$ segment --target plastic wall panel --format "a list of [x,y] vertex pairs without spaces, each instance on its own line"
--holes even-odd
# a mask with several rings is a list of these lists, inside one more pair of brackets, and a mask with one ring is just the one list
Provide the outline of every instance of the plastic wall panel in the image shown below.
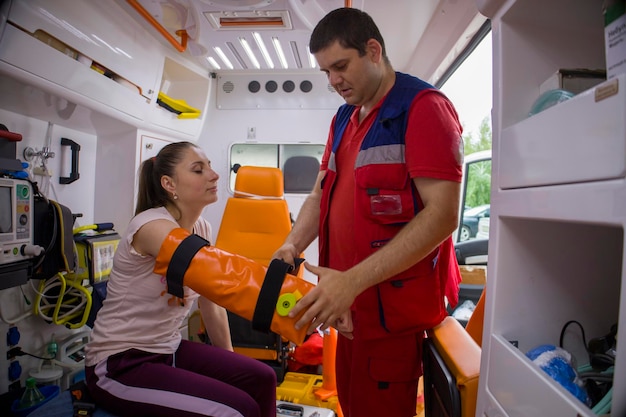
[[329,84],[326,76],[320,72],[306,74],[300,73],[244,73],[222,74],[218,75],[217,98],[217,109],[335,109],[345,102],[342,98]]

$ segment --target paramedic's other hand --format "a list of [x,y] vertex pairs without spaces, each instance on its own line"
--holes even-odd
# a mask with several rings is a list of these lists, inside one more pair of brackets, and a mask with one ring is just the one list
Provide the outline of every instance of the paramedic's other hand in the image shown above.
[[276,250],[271,259],[280,259],[294,267],[294,269],[291,273],[296,275],[300,266],[295,264],[295,259],[299,257],[300,254],[294,245],[289,243],[285,243],[285,244]]
[[291,318],[296,317],[301,311],[306,310],[302,317],[295,324],[296,329],[300,329],[304,326],[308,326],[307,333],[310,334],[319,326],[322,331],[326,330],[329,326],[333,326],[339,320],[345,318],[344,314],[348,312],[357,294],[355,287],[347,273],[341,272],[333,269],[310,265],[309,263],[305,262],[305,268],[310,272],[318,276],[319,280],[317,285],[301,299],[296,304],[289,314]]
[[353,339],[353,331],[352,312],[349,310],[342,314],[340,318],[336,320],[333,326],[337,331],[345,337],[351,340]]

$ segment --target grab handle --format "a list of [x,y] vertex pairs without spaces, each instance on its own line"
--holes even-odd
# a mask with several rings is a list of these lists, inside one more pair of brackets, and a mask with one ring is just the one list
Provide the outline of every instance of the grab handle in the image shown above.
[[61,146],[69,146],[71,150],[72,157],[71,158],[71,171],[69,177],[59,177],[60,184],[69,184],[79,179],[80,176],[79,171],[79,152],[81,148],[79,144],[67,138],[61,138]]

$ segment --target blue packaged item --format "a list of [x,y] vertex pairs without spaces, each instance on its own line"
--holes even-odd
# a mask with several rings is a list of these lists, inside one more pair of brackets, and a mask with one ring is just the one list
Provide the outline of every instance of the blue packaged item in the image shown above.
[[572,92],[560,89],[552,89],[554,90],[549,90],[540,95],[538,99],[534,102],[529,113],[529,116],[539,113],[561,102],[568,100],[575,96]]
[[572,365],[572,361],[571,354],[564,349],[551,345],[541,345],[526,352],[526,356],[542,369],[546,373],[566,389],[578,399],[586,405],[590,406],[590,399],[576,371]]

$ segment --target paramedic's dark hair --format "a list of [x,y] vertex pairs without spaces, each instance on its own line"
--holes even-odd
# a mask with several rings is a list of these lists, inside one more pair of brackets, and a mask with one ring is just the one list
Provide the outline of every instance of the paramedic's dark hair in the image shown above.
[[385,61],[389,63],[383,38],[378,28],[372,18],[366,13],[360,10],[353,8],[340,8],[332,11],[319,21],[312,33],[309,44],[310,52],[316,53],[329,46],[337,40],[342,47],[356,49],[360,56],[364,56],[366,52],[366,47],[367,43],[370,39],[374,39],[380,43],[382,47],[382,55]]
[[175,208],[176,206],[171,195],[162,188],[161,183],[161,179],[164,174],[173,178],[176,166],[183,158],[183,154],[187,149],[199,147],[191,142],[175,142],[167,145],[160,150],[156,157],[150,158],[144,161],[141,166],[139,177],[139,181],[137,203],[135,214],[136,215],[148,209],[169,205]]

